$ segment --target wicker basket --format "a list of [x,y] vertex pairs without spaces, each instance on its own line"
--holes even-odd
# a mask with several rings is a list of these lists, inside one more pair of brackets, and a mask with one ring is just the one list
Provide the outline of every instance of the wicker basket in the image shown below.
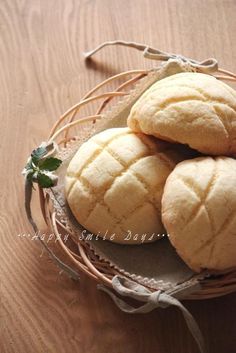
[[[95,87],[84,96],[79,103],[75,105],[62,115],[53,127],[48,137],[48,141],[56,143],[59,149],[59,153],[63,154],[66,150],[79,140],[81,143],[95,133],[103,129],[103,122],[109,115],[105,114],[107,107],[111,107],[117,99],[125,100],[121,97],[129,97],[130,93],[135,86],[145,84],[147,77],[151,78],[153,74],[164,67],[160,69],[156,68],[152,70],[134,70],[118,74],[106,80]],[[111,288],[114,287],[112,281],[115,276],[120,274],[118,270],[108,264],[107,261],[101,259],[94,254],[87,242],[78,239],[74,234],[58,216],[52,201],[53,193],[53,189],[48,191],[38,186],[39,199],[41,210],[45,221],[57,238],[56,246],[60,248],[65,255],[63,263],[48,246],[44,243],[44,245],[60,267],[74,277],[76,276],[77,272],[82,272],[97,282]],[[227,272],[215,274],[208,274],[199,278],[200,287],[180,299],[203,299],[221,296],[236,291],[236,268]],[[182,57],[164,54],[167,56],[161,59],[165,60],[169,59],[182,61],[185,65],[188,64],[191,70],[197,72],[206,72],[208,67],[209,62],[201,64],[195,61],[186,59]],[[213,75],[221,80],[236,81],[236,75],[225,70],[218,69]],[[31,216],[30,203],[31,193],[26,194],[26,209],[28,217],[36,232],[38,231],[37,227]],[[84,106],[93,106],[93,102],[100,102],[92,114],[78,116]],[[61,236],[63,231],[69,235],[70,239],[76,246],[75,248],[68,245],[68,242],[64,242]],[[101,90],[110,85],[111,83],[115,89],[98,94],[97,91]],[[148,48],[149,55],[158,55],[156,50]],[[147,291],[151,294],[154,290],[147,286]],[[209,64],[209,71],[214,71],[211,66]],[[70,268],[65,262],[70,262]]]

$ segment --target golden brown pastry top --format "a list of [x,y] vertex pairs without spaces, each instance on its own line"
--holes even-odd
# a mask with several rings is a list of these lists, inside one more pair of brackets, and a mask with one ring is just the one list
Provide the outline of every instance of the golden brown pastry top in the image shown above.
[[[130,244],[141,242],[133,238],[124,240],[124,236],[130,231],[132,235],[139,234],[147,234],[147,239],[153,234],[162,234],[164,230],[161,220],[161,199],[164,186],[167,177],[178,161],[182,159],[181,155],[170,149],[170,144],[142,134],[133,132],[127,128],[114,128],[102,132],[94,136],[81,146],[71,161],[66,174],[65,189],[67,200],[74,215],[80,224],[94,234],[109,235],[115,234],[114,242]],[[159,239],[155,235],[153,240]]]
[[133,131],[149,134],[168,141],[173,141],[188,145],[194,149],[206,154],[219,155],[228,155],[236,153],[236,91],[224,83],[209,75],[198,73],[188,73],[176,74],[159,81],[152,85],[138,100],[132,108],[128,120],[128,125]]
[[195,271],[199,271],[204,268],[216,270],[222,270],[236,266],[236,160],[228,157],[200,157],[179,163],[167,179],[162,200],[162,219],[168,233],[170,241],[184,261]]

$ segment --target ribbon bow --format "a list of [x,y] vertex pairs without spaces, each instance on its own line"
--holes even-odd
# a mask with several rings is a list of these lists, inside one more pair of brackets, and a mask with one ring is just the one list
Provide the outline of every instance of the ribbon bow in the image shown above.
[[140,51],[143,51],[143,55],[144,57],[152,60],[167,61],[170,59],[177,59],[189,64],[203,73],[212,73],[218,71],[218,61],[214,58],[210,58],[200,62],[196,60],[188,58],[178,54],[169,53],[147,46],[147,45],[134,42],[128,42],[120,40],[114,41],[108,41],[103,43],[91,51],[84,53],[85,58],[87,59],[91,58],[94,54],[103,48],[107,46],[119,45],[134,48]]
[[[128,279],[115,275],[112,280],[112,284],[113,288],[119,295],[127,297],[132,298],[139,301],[144,302],[144,304],[136,308],[126,302],[120,298],[115,295],[111,290],[106,287],[102,285],[98,285],[98,289],[102,290],[108,294],[113,300],[118,307],[124,312],[132,314],[139,313],[147,313],[158,307],[165,308],[171,305],[178,307],[181,311],[188,327],[196,342],[198,346],[201,353],[205,353],[206,350],[203,337],[198,325],[194,318],[188,310],[182,305],[180,301],[175,298],[171,295],[164,292],[160,290],[153,292],[149,291],[148,289],[141,285]],[[175,296],[179,296],[183,295],[183,292],[187,290],[189,291],[189,287],[184,287],[181,289],[176,288],[176,291],[171,291]],[[195,290],[196,288],[191,287]]]
[[[44,142],[36,149],[32,152],[22,173],[25,177],[25,209],[26,215],[34,231],[37,238],[51,257],[61,270],[69,274],[70,277],[76,280],[79,278],[79,275],[69,266],[59,259],[44,241],[40,234],[38,227],[32,215],[31,208],[32,192],[33,186],[33,182],[36,182],[40,185],[39,190],[43,187],[51,187],[56,185],[58,180],[57,176],[50,172],[57,169],[61,165],[61,160],[51,157],[56,154],[58,148],[55,142],[50,141],[48,142]],[[43,172],[44,179],[39,179],[39,173]],[[47,186],[42,186],[42,181],[47,183]],[[40,168],[39,163],[42,163]],[[42,168],[42,171],[39,169]]]

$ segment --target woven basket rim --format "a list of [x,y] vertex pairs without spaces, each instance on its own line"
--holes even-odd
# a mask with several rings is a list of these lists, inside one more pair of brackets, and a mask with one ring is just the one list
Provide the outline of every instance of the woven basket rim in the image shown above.
[[[83,123],[90,123],[93,127],[96,122],[102,119],[102,113],[108,104],[112,101],[114,97],[122,97],[127,96],[131,93],[123,90],[134,86],[149,74],[153,69],[151,70],[132,70],[118,74],[107,79],[102,82],[89,91],[79,102],[64,113],[55,123],[49,135],[48,141],[55,141],[60,148],[66,148],[72,141],[76,141],[76,136],[69,137],[69,133],[73,127]],[[77,270],[84,273],[96,282],[112,288],[112,280],[113,276],[120,274],[117,270],[113,268],[105,261],[98,258],[93,252],[85,241],[74,238],[71,232],[70,237],[78,247],[78,253],[74,253],[63,241],[60,236],[60,230],[69,231],[60,221],[57,217],[56,212],[53,208],[49,193],[40,187],[38,187],[41,211],[45,221],[55,235],[61,248]],[[191,294],[183,299],[206,299],[221,296],[236,291],[236,267],[223,274],[210,278],[201,281],[201,289]],[[76,118],[80,109],[84,106],[98,100],[103,100],[94,115]],[[113,91],[109,91],[95,96],[94,95],[99,89],[116,80],[126,79],[127,75],[132,77],[126,80]],[[218,79],[223,80],[236,81],[236,75],[226,70],[219,69],[214,76]],[[58,138],[63,135],[62,139]],[[154,289],[147,288],[152,291]]]

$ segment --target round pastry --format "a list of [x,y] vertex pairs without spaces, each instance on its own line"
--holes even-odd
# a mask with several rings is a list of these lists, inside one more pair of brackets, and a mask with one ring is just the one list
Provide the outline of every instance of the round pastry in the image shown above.
[[166,178],[181,158],[180,154],[170,149],[170,144],[145,135],[141,133],[135,133],[127,128],[112,128],[104,131],[92,137],[80,147],[68,166],[65,181],[65,192],[68,203],[77,221],[85,228],[93,234],[115,242],[128,244],[154,241],[161,237],[165,231],[161,221],[161,199]]
[[212,76],[200,73],[181,73],[170,76],[155,83],[139,98],[132,108],[128,120],[128,125],[133,131],[146,133],[157,137],[164,140],[186,144],[202,153],[216,155],[231,155],[236,153],[236,91],[227,85]]
[[202,269],[223,270],[236,266],[236,160],[228,157],[199,157],[197,158],[179,163],[167,179],[162,200],[162,217],[163,223],[169,235],[169,239],[182,259],[187,263],[189,267],[199,273]]

